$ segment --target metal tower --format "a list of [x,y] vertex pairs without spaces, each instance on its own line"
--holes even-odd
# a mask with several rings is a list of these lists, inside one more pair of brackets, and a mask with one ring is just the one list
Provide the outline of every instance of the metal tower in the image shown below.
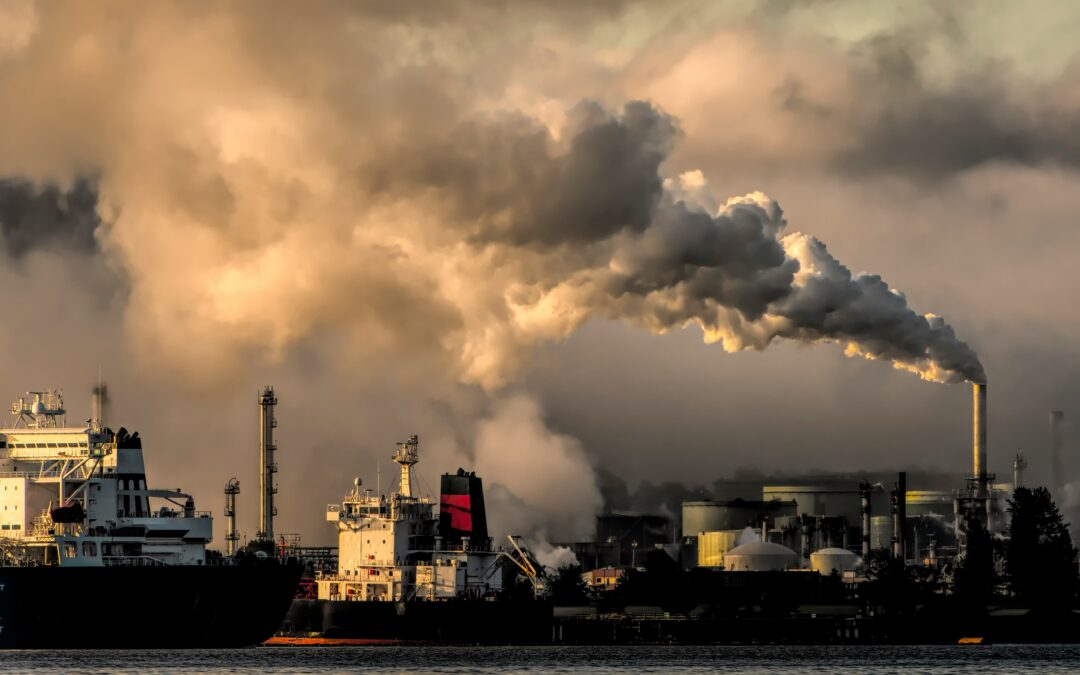
[[227,528],[227,532],[225,537],[226,555],[232,557],[236,554],[239,537],[236,528],[236,497],[240,490],[239,481],[234,477],[229,480],[224,490],[225,498],[225,505],[224,514],[226,518]]
[[264,541],[274,541],[273,518],[277,513],[273,502],[277,489],[273,481],[273,476],[278,470],[274,458],[277,449],[273,439],[273,431],[277,425],[274,408],[278,402],[272,386],[266,386],[259,397],[260,419],[260,518],[257,539]]

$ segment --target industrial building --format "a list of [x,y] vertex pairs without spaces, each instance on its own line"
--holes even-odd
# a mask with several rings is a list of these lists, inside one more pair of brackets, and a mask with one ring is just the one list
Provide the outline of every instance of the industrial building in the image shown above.
[[[606,588],[617,582],[616,570],[642,566],[649,551],[662,548],[685,570],[701,569],[741,575],[757,572],[813,571],[823,576],[842,575],[846,582],[861,579],[868,560],[876,556],[887,556],[913,564],[946,568],[965,550],[967,533],[975,526],[999,533],[1006,525],[1006,500],[1015,486],[1021,485],[1027,464],[1022,452],[1015,455],[1012,484],[997,483],[987,469],[986,384],[972,386],[972,473],[965,475],[926,471],[900,472],[863,472],[846,474],[745,478],[714,482],[711,497],[682,501],[680,519],[675,523],[664,515],[612,510],[597,517],[596,541],[568,544],[585,570],[606,570],[602,575],[592,574],[588,583]],[[1062,413],[1051,414],[1052,449],[1059,453]]]
[[658,548],[666,548],[673,557],[677,557],[674,526],[671,518],[663,515],[624,511],[609,511],[596,516],[596,537],[594,541],[559,543],[555,544],[570,549],[584,569],[594,569],[608,567],[629,567],[636,566],[643,562],[648,551]]

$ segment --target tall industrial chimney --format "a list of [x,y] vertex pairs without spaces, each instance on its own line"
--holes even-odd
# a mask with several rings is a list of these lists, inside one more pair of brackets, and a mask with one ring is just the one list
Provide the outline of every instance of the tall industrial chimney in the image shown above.
[[987,383],[973,383],[973,477],[976,483],[977,498],[984,499],[988,497],[987,446]]
[[277,424],[274,412],[277,400],[272,386],[266,386],[259,397],[260,419],[260,517],[257,538],[263,541],[274,541],[273,518],[277,513],[273,502],[277,489],[273,482],[273,476],[277,471],[274,455],[277,449],[273,439],[273,431]]
[[225,505],[224,514],[226,518],[227,532],[225,537],[226,555],[232,558],[236,554],[239,537],[236,527],[236,503],[237,495],[240,491],[239,482],[235,477],[229,480],[224,490],[225,498]]
[[1053,492],[1053,498],[1059,503],[1064,502],[1064,491],[1065,475],[1063,465],[1064,460],[1063,453],[1063,429],[1064,413],[1060,410],[1052,410],[1050,414],[1051,459],[1052,473],[1051,488]]
[[863,560],[865,561],[869,560],[870,546],[871,500],[872,490],[871,484],[867,481],[861,481],[859,485],[860,501],[860,510],[862,521],[861,551]]
[[1014,491],[1018,488],[1023,487],[1023,472],[1028,466],[1022,450],[1018,450],[1013,462],[1013,487]]
[[892,549],[893,557],[900,560],[906,560],[905,547],[906,505],[906,472],[900,472],[892,497],[892,510],[893,526]]

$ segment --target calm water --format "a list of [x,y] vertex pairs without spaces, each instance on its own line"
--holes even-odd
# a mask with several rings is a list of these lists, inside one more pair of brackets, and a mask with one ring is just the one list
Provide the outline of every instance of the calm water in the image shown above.
[[96,671],[128,673],[260,673],[270,671],[293,673],[371,672],[376,673],[509,673],[615,673],[629,671],[663,673],[805,673],[1057,673],[1080,669],[1080,646],[990,646],[906,647],[546,647],[521,648],[501,647],[399,647],[301,648],[267,648],[232,650],[125,652],[119,651],[77,652],[0,652],[0,673],[62,673]]

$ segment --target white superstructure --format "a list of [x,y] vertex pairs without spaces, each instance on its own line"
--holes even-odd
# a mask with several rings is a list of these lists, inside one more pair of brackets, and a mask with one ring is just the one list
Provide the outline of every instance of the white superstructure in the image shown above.
[[66,427],[61,393],[51,391],[31,392],[12,405],[13,426],[0,430],[0,564],[44,564],[69,566],[140,565],[184,565],[205,563],[205,547],[212,539],[212,519],[209,513],[196,511],[192,496],[177,491],[148,488],[140,437],[121,428],[115,433],[101,424],[101,419],[90,419],[85,427]]
[[418,438],[414,436],[400,446],[392,458],[401,468],[398,492],[388,496],[373,493],[357,478],[341,504],[327,506],[327,520],[337,526],[339,539],[338,570],[336,574],[317,576],[318,599],[327,600],[370,601],[439,600],[491,597],[502,589],[502,574],[497,562],[501,552],[493,549],[490,539],[474,542],[467,537],[459,543],[447,544],[439,534],[439,520],[433,499],[417,495],[413,466],[418,463]]

